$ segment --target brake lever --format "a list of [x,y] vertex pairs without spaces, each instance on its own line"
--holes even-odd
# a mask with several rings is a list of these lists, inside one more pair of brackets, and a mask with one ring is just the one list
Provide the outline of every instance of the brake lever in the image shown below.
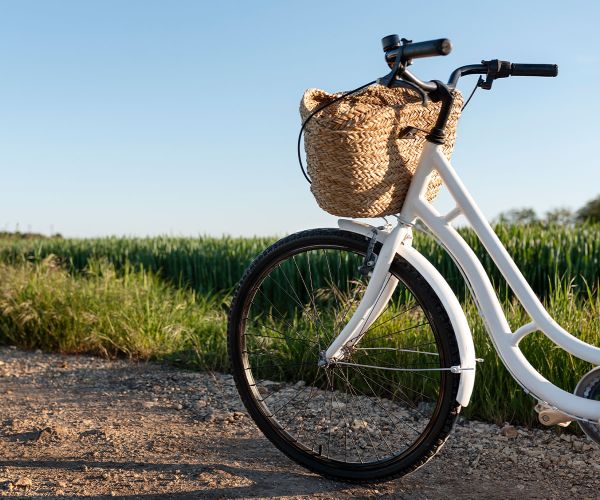
[[505,78],[510,76],[511,67],[511,63],[508,61],[503,61],[496,59],[488,61],[483,60],[480,62],[487,67],[487,75],[486,80],[479,85],[482,89],[491,90],[492,86],[494,80],[500,78]]

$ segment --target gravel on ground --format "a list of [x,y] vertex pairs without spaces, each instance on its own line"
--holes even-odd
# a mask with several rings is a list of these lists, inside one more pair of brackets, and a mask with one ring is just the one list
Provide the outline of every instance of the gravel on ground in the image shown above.
[[441,453],[425,466],[409,476],[389,482],[365,486],[335,482],[310,473],[285,457],[263,437],[242,407],[230,374],[189,372],[158,364],[21,351],[13,348],[0,348],[0,495],[16,497],[67,496],[150,498],[303,498],[386,497],[420,499],[437,498],[599,498],[600,494],[600,448],[586,439],[551,430],[528,429],[461,420]]

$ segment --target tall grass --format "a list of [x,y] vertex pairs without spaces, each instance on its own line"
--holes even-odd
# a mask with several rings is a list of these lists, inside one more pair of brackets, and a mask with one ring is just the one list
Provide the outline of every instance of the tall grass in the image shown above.
[[84,271],[91,260],[103,259],[114,265],[118,271],[130,266],[152,272],[176,285],[186,286],[201,294],[230,291],[235,285],[250,261],[272,242],[274,238],[213,238],[209,237],[189,238],[158,237],[152,238],[123,238],[110,237],[91,239],[73,239],[51,238],[23,240],[0,239],[0,262],[15,263],[24,261],[39,262],[51,255],[56,256],[70,271]]
[[[175,288],[150,271],[138,270],[126,264],[117,272],[116,266],[104,260],[91,259],[81,272],[73,274],[51,257],[35,263],[0,264],[0,344],[13,344],[24,348],[73,353],[85,352],[109,356],[123,355],[140,359],[166,359],[188,367],[224,371],[229,369],[226,350],[226,304],[229,297],[218,294],[200,295],[186,288]],[[499,423],[506,421],[534,424],[535,417],[532,411],[534,401],[523,393],[497,357],[474,305],[468,301],[464,306],[474,334],[477,355],[485,360],[478,368],[475,392],[470,406],[465,409],[465,415]],[[588,288],[586,294],[576,293],[570,283],[556,280],[546,303],[549,311],[565,328],[591,344],[600,345],[600,296]],[[567,390],[573,390],[581,375],[591,367],[563,352],[541,335],[531,335],[522,342],[523,353],[545,377]],[[504,305],[510,323],[513,329],[528,321],[523,310],[508,299]],[[296,347],[280,342],[279,356],[292,362],[299,351]],[[400,325],[391,323],[389,328],[400,329]]]
[[113,264],[92,259],[82,274],[74,276],[59,266],[52,256],[39,263],[15,265],[0,264],[0,344],[12,344],[27,349],[39,349],[69,353],[88,353],[110,356],[122,355],[138,359],[154,359],[167,357],[176,361],[189,362],[202,368],[220,370],[226,366],[225,337],[226,313],[215,298],[172,287],[150,272],[133,270],[127,266],[118,275]]
[[[114,264],[118,271],[129,265],[151,271],[174,284],[186,286],[199,293],[227,293],[233,288],[252,259],[274,240],[270,238],[184,238],[157,237],[153,238],[43,239],[0,239],[0,261],[10,263],[26,260],[39,262],[49,255],[56,255],[72,271],[83,271],[91,259],[103,258]],[[537,294],[546,298],[552,295],[552,280],[555,275],[574,284],[574,293],[585,292],[586,283],[595,285],[599,279],[600,259],[600,225],[586,224],[575,227],[534,225],[522,226],[497,225],[494,229]],[[462,296],[466,295],[460,274],[452,261],[432,239],[416,232],[414,245],[435,265]],[[503,296],[507,295],[503,280],[472,231],[462,229],[461,233],[489,271],[492,280]],[[321,264],[322,272],[326,268]]]

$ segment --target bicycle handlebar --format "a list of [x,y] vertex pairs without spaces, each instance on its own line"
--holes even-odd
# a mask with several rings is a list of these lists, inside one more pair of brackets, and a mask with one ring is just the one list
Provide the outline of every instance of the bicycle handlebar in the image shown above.
[[446,38],[414,43],[405,39],[400,39],[398,35],[390,35],[385,37],[381,40],[386,59],[389,65],[392,67],[399,58],[403,64],[413,59],[436,56],[440,55],[444,56],[449,54],[452,49],[452,45],[449,39]]
[[423,102],[429,97],[433,101],[442,103],[435,125],[425,138],[430,142],[441,145],[445,143],[445,128],[449,119],[454,99],[452,92],[461,76],[473,74],[486,75],[486,79],[480,78],[475,88],[480,87],[489,91],[496,79],[512,76],[530,76],[555,77],[558,73],[558,66],[553,64],[516,64],[506,61],[495,59],[476,64],[459,67],[453,71],[447,85],[437,80],[425,82],[407,70],[413,59],[441,55],[448,55],[453,47],[448,39],[441,39],[415,43],[395,35],[390,35],[382,39],[382,43],[386,61],[391,70],[387,75],[375,81],[380,84],[388,87],[411,86],[422,94]]
[[[387,78],[390,84],[394,77],[403,79],[415,85],[425,92],[435,91],[438,85],[434,82],[423,82],[413,74],[406,70],[412,59],[444,55],[448,55],[452,49],[452,45],[449,39],[440,39],[414,43],[394,34],[385,37],[381,40],[387,64],[394,70]],[[462,66],[453,71],[448,81],[448,86],[454,89],[460,77],[473,74],[483,74],[487,75],[486,83],[481,86],[490,90],[493,80],[513,76],[557,77],[558,73],[558,66],[554,64],[531,64],[511,63],[507,61],[502,61],[497,60],[484,61],[480,64]]]
[[490,86],[492,81],[499,78],[504,78],[512,76],[556,77],[558,74],[558,66],[555,64],[532,64],[510,63],[509,61],[489,60],[491,61],[484,61],[480,64],[462,66],[453,71],[448,81],[449,87],[455,87],[460,77],[475,74],[484,74],[488,75],[488,83]]
[[526,64],[512,63],[511,66],[511,76],[525,76],[548,77],[556,77],[558,74],[558,66],[555,64]]

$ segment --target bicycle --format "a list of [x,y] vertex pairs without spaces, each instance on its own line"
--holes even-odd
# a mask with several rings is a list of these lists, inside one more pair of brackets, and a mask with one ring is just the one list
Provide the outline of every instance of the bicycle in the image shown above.
[[[324,476],[347,481],[375,481],[402,476],[422,466],[443,447],[463,406],[467,406],[473,390],[477,361],[470,328],[458,299],[436,268],[412,246],[412,231],[419,220],[442,245],[461,269],[500,359],[517,382],[538,401],[539,420],[546,425],[566,425],[575,419],[590,438],[600,445],[600,366],[585,375],[572,394],[550,383],[535,370],[519,350],[519,342],[529,334],[540,330],[565,351],[594,365],[600,365],[600,349],[577,339],[558,325],[548,314],[488,223],[441,149],[456,82],[465,75],[486,75],[478,84],[489,89],[495,79],[513,76],[557,77],[558,66],[545,64],[518,64],[495,60],[460,67],[453,71],[447,83],[421,80],[406,68],[414,59],[448,54],[452,47],[447,39],[411,43],[392,35],[383,39],[385,58],[392,71],[378,82],[408,85],[442,102],[435,127],[430,130],[396,225],[376,227],[351,220],[339,219],[339,228],[307,230],[285,237],[261,253],[245,272],[235,292],[229,315],[228,346],[235,381],[242,400],[260,430],[275,446],[298,463]],[[463,214],[532,320],[512,332],[489,278],[477,257],[451,223]],[[424,198],[425,190],[435,169],[457,205],[443,216]]]

